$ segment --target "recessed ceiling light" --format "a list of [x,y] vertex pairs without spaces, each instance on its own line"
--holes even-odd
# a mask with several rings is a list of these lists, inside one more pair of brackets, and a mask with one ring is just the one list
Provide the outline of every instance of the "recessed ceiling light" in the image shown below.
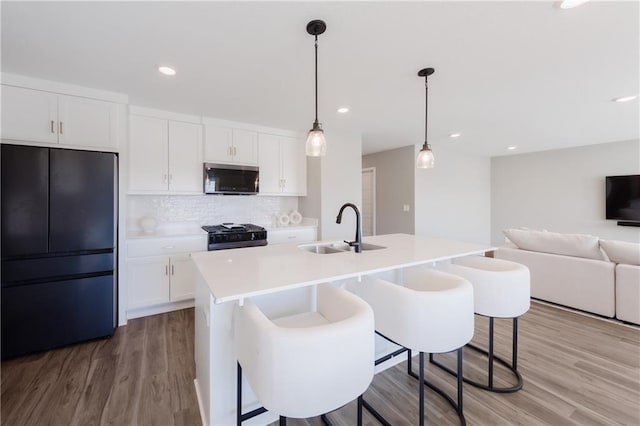
[[350,111],[349,107],[344,106],[337,109],[337,112],[343,114],[344,114]]
[[514,150],[518,147],[514,146],[510,146],[506,148],[509,150]]
[[615,98],[613,100],[614,102],[618,102],[620,103],[632,101],[638,97],[637,95],[633,95],[631,96],[627,96]]
[[452,133],[448,135],[450,136],[448,137],[453,138],[457,138],[461,136],[461,133]]
[[176,72],[174,69],[167,66],[160,66],[159,68],[158,66],[158,71],[163,74],[169,76],[173,76],[177,73]]
[[565,0],[561,2],[560,7],[562,9],[569,9],[577,7],[587,2],[589,0]]

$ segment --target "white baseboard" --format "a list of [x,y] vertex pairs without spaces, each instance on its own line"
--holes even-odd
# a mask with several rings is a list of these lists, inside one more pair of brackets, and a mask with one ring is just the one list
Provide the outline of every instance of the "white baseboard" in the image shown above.
[[197,379],[194,379],[194,383],[197,399],[200,414],[201,420],[203,426],[207,426],[208,424],[205,413],[204,407],[199,388],[198,381]]
[[133,309],[128,310],[126,314],[127,316],[127,320],[153,315],[189,308],[194,307],[194,299],[190,299],[188,300],[152,306]]

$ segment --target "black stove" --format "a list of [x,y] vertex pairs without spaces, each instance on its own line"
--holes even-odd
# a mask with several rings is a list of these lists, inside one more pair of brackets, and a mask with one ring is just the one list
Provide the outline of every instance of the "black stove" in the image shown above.
[[224,224],[212,226],[203,226],[202,229],[208,232],[208,251],[214,250],[258,246],[262,246],[267,245],[267,231],[262,227],[250,224],[222,223]]

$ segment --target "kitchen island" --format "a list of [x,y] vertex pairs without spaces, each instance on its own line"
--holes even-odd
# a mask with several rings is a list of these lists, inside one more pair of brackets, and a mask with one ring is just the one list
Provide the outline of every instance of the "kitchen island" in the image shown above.
[[[495,248],[489,246],[418,237],[404,234],[392,234],[368,237],[362,241],[373,250],[365,250],[361,253],[327,249],[328,254],[316,252],[313,245],[331,246],[331,242],[306,245],[288,244],[240,249],[193,253],[192,257],[198,271],[195,314],[195,341],[196,385],[203,424],[216,425],[235,425],[236,383],[236,358],[234,353],[232,314],[235,306],[250,297],[270,317],[289,315],[306,311],[314,306],[315,285],[328,282],[344,286],[351,280],[357,280],[364,275],[389,273],[401,276],[403,268],[449,260],[457,257],[482,254]],[[243,399],[245,412],[259,406],[245,381]],[[269,412],[244,422],[248,425],[269,423],[278,417]]]

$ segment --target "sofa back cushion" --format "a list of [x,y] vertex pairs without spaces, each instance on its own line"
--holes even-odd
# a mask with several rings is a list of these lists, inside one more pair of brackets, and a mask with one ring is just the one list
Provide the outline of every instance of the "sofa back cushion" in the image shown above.
[[540,231],[523,229],[507,229],[503,231],[507,238],[519,248],[525,250],[578,257],[601,260],[605,260],[605,258],[600,250],[598,237],[584,234],[567,234],[544,231]]
[[638,243],[610,240],[601,240],[600,245],[611,261],[619,264],[640,265],[640,244]]

